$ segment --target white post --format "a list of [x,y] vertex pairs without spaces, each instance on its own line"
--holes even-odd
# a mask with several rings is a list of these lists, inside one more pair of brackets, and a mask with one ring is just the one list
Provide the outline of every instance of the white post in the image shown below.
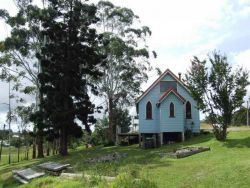
[[182,133],[182,142],[186,141],[185,140],[185,135],[183,131]]
[[163,144],[163,133],[161,133],[163,132],[159,133],[160,139],[160,146],[164,145]]

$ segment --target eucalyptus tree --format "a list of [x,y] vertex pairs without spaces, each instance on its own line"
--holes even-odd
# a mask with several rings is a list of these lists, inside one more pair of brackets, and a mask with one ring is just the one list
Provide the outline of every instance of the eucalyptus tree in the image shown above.
[[[210,120],[213,126],[215,136],[218,140],[225,141],[227,134],[227,126],[232,122],[233,113],[241,107],[244,101],[243,99],[246,94],[246,88],[249,84],[248,79],[248,72],[241,67],[234,70],[228,61],[226,55],[223,55],[218,52],[214,51],[212,54],[208,55],[208,59],[200,60],[196,57],[191,61],[192,65],[186,74],[185,82],[191,93],[198,104],[198,108],[200,108],[203,112],[208,114]],[[210,64],[208,67],[208,63]]]
[[29,148],[30,144],[29,137],[30,139],[29,131],[28,129],[31,122],[30,119],[31,114],[34,113],[35,109],[35,105],[33,104],[29,106],[19,106],[15,109],[14,113],[16,117],[15,119],[17,120],[18,127],[19,133],[20,131],[20,136],[22,136],[24,141],[25,149],[25,158],[28,159],[29,159]]
[[[109,135],[108,137],[110,142],[114,142],[114,112],[117,106],[122,107],[133,104],[135,97],[141,92],[141,84],[148,79],[147,72],[150,68],[149,61],[150,53],[146,43],[146,38],[152,34],[148,26],[140,26],[139,21],[139,17],[130,9],[116,6],[107,1],[100,1],[97,5],[98,10],[97,14],[100,20],[97,24],[99,31],[103,33],[104,38],[110,42],[101,49],[107,56],[107,63],[103,70],[104,73],[102,78],[97,83],[102,97],[104,97],[107,104],[108,115],[109,119]],[[154,51],[153,55],[157,56]]]
[[[36,57],[36,54],[40,52],[41,46],[44,42],[44,38],[41,37],[41,25],[40,18],[43,14],[43,10],[37,6],[32,3],[32,0],[15,0],[18,9],[18,13],[14,16],[10,16],[6,10],[0,10],[0,17],[5,20],[5,23],[11,27],[11,31],[10,36],[0,43],[0,50],[1,54],[0,59],[0,66],[1,70],[0,77],[3,80],[10,79],[14,83],[12,88],[17,91],[28,95],[32,95],[36,97],[37,111],[39,108],[39,102],[42,98],[39,92],[39,87],[40,87],[37,75],[38,75],[39,71],[39,61]],[[38,157],[43,157],[43,132],[42,128],[35,125],[34,131],[35,131],[37,136],[38,152]],[[34,140],[33,147],[33,157],[36,157],[36,140]],[[24,102],[22,98],[20,98],[20,102]]]
[[59,153],[62,155],[67,155],[68,136],[79,137],[82,135],[82,129],[76,120],[77,118],[84,125],[95,120],[92,115],[94,111],[94,106],[90,101],[88,93],[89,88],[96,94],[96,89],[92,83],[86,79],[90,76],[97,79],[102,75],[99,69],[104,63],[104,57],[100,52],[99,47],[102,46],[102,36],[97,34],[96,30],[91,26],[99,20],[96,16],[96,8],[94,5],[85,3],[80,0],[62,0],[58,1],[52,0],[48,0],[48,6],[44,11],[46,12],[42,18],[42,25],[44,29],[42,34],[47,40],[41,51],[37,56],[41,61],[41,72],[38,77],[41,85],[40,91],[44,96],[41,106],[42,113],[33,118],[40,118],[41,114],[45,120],[47,126],[52,128],[59,133]]

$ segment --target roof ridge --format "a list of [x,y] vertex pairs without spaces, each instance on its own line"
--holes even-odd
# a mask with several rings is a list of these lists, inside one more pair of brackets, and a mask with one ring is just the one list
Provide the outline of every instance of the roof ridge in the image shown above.
[[164,76],[168,73],[178,82],[182,85],[183,85],[184,88],[188,90],[185,85],[183,81],[178,78],[171,70],[167,68],[152,84],[140,95],[141,96],[137,98],[136,103],[138,103],[151,89],[160,81],[161,81]]

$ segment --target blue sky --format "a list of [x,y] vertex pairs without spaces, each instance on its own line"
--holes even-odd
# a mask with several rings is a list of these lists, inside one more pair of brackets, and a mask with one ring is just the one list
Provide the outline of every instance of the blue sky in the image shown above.
[[[181,0],[135,0],[111,0],[114,4],[131,8],[140,18],[141,24],[149,26],[152,31],[152,35],[147,43],[151,49],[156,51],[158,55],[157,59],[152,59],[151,64],[156,67],[160,67],[162,71],[168,68],[177,74],[179,72],[185,73],[190,64],[190,59],[195,55],[199,57],[203,57],[209,52],[216,49],[227,54],[231,63],[235,66],[240,64],[250,71],[250,31],[249,27],[250,23],[250,0],[187,0],[189,1]],[[12,0],[1,0],[0,8],[8,9],[13,15],[16,10]],[[6,84],[0,83],[0,102],[7,102],[7,88]],[[4,39],[7,35],[9,30],[2,21],[0,23],[0,40]],[[156,79],[156,75],[151,75],[149,81],[142,86],[144,90]],[[4,119],[4,113],[7,109],[0,105],[0,126]],[[250,97],[250,88],[248,94]]]

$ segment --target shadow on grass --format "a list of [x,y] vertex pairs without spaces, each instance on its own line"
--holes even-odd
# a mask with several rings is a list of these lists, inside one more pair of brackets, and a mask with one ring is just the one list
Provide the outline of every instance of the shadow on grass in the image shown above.
[[250,148],[250,137],[246,137],[248,138],[236,139],[228,139],[224,142],[224,146],[228,147],[229,148],[236,148],[234,147],[238,148],[242,148],[246,147]]

